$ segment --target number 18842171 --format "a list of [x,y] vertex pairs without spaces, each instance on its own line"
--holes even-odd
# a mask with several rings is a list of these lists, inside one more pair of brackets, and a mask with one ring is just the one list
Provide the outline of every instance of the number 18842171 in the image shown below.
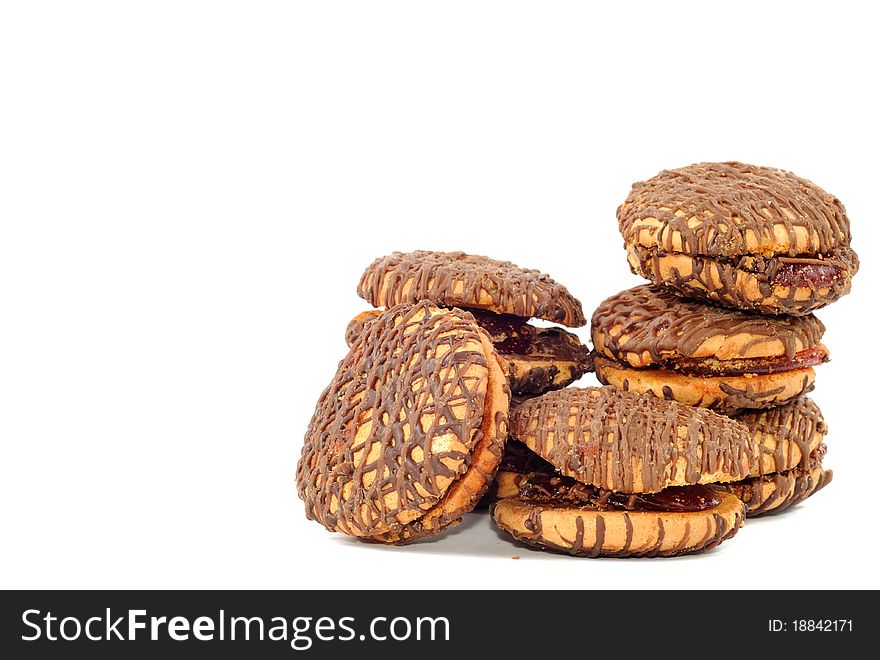
[[853,619],[796,619],[785,621],[778,619],[771,619],[768,623],[768,630],[772,632],[853,632]]

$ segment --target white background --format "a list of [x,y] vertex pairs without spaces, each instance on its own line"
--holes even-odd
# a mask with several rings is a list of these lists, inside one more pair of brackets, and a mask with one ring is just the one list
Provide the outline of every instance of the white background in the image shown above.
[[[398,2],[160,2],[4,3],[0,20],[0,582],[5,587],[879,587],[875,481],[880,460],[875,386],[878,276],[878,22],[868,3],[724,3]],[[375,257],[397,249],[461,249],[545,270],[580,297],[588,314],[603,298],[640,281],[629,273],[614,214],[632,182],[691,162],[732,159],[790,169],[837,195],[847,206],[862,267],[850,296],[820,312],[833,362],[820,368],[815,393],[830,425],[828,465],[837,475],[831,487],[785,516],[748,522],[738,536],[710,554],[670,560],[583,560],[529,551],[498,537],[485,514],[475,514],[440,540],[403,548],[374,547],[331,533],[305,518],[294,488],[295,463],[315,401],[343,355],[345,322],[366,306],[354,293],[360,272]]]

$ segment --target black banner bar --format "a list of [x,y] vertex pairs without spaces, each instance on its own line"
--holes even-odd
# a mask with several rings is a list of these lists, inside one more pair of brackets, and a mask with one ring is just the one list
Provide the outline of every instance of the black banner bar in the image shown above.
[[609,647],[622,657],[636,652],[691,652],[705,655],[720,647],[844,652],[878,636],[872,593],[832,591],[556,591],[0,591],[0,649],[7,658],[85,657],[96,658],[144,657],[187,658],[233,654],[237,657],[338,657],[345,652],[363,652],[384,657],[448,657],[453,653],[473,653],[487,648],[516,657],[540,654],[545,658],[577,652],[588,655]]

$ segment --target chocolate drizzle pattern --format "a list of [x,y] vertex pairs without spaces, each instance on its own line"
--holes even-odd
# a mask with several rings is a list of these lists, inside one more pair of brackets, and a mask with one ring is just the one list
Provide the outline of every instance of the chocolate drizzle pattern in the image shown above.
[[[649,363],[661,364],[671,359],[693,357],[712,338],[722,337],[726,339],[739,335],[750,337],[740,348],[740,355],[756,349],[757,355],[772,356],[780,353],[768,350],[776,341],[781,342],[786,358],[793,358],[799,349],[817,346],[826,330],[821,321],[813,315],[798,317],[768,317],[714,306],[681,298],[666,289],[651,285],[642,285],[621,292],[604,300],[594,312],[591,323],[593,342],[603,355],[622,362],[630,362],[632,353],[644,360],[645,353],[650,357]],[[646,366],[638,363],[632,366]]]
[[[814,449],[828,432],[828,428],[818,406],[809,397],[801,397],[786,405],[766,410],[744,412],[732,418],[736,421],[743,424],[758,441],[762,452],[767,453],[772,457],[773,471],[775,472],[796,467],[807,469],[814,457]],[[773,438],[773,446],[764,440],[768,436]],[[796,461],[796,449],[800,458]]]
[[501,314],[540,318],[578,328],[586,323],[580,302],[571,295],[567,289],[540,271],[521,268],[509,262],[458,252],[417,251],[409,253],[396,252],[375,260],[363,273],[357,289],[359,295],[377,308],[404,302],[428,300],[438,305],[485,309]]
[[670,485],[670,478],[680,459],[685,463],[683,478],[687,484],[701,483],[707,474],[721,472],[733,480],[745,478],[757,453],[752,437],[742,425],[718,414],[650,396],[621,391],[611,387],[596,388],[571,388],[546,394],[524,402],[513,411],[510,422],[511,434],[556,467],[561,473],[582,482],[625,493],[659,491]]
[[747,517],[757,517],[767,514],[781,512],[813,495],[830,483],[833,478],[833,472],[822,468],[821,461],[814,460],[808,468],[794,468],[790,470],[752,478],[738,482],[712,485],[716,490],[732,493],[741,499],[747,507]]
[[[664,514],[659,513],[651,523],[657,530],[654,540],[644,545],[634,545],[635,528],[634,516],[626,511],[615,511],[600,513],[585,511],[574,519],[574,535],[569,539],[556,529],[559,541],[550,540],[544,528],[544,515],[560,508],[571,509],[571,505],[563,502],[540,502],[511,498],[494,503],[492,510],[493,518],[500,529],[519,542],[538,549],[591,558],[599,557],[626,558],[666,557],[711,550],[725,540],[733,537],[742,525],[744,516],[743,509],[736,510],[730,521],[716,512],[698,512],[689,515],[702,517],[710,514],[705,533],[694,542],[688,542],[691,537],[691,523],[687,522],[677,541],[673,545],[666,544],[667,536]],[[523,529],[516,529],[502,522],[497,514],[497,508],[528,507],[528,515],[523,524]],[[608,520],[624,519],[625,535],[623,544],[617,548],[607,547]],[[587,545],[587,519],[592,527]],[[640,525],[646,524],[646,519],[642,516],[639,520]]]
[[[734,162],[702,163],[665,171],[646,181],[635,183],[627,199],[617,212],[621,232],[627,243],[638,244],[642,221],[651,217],[661,223],[652,236],[660,251],[717,257],[734,257],[768,250],[780,242],[775,238],[781,228],[788,242],[785,250],[791,258],[806,253],[798,236],[798,228],[814,238],[811,253],[826,254],[850,245],[850,223],[840,201],[812,183],[786,171]],[[747,235],[751,230],[765,249],[755,252],[750,245]],[[780,253],[775,246],[771,252]]]
[[[725,400],[717,404],[713,409],[730,414],[752,409],[766,409],[778,406],[784,402],[779,400],[779,395],[785,390],[784,386],[766,389],[762,388],[759,383],[750,384],[742,388],[738,388],[728,383],[722,383],[718,386],[726,396]],[[794,396],[799,397],[810,392],[814,389],[814,385],[810,380],[810,376],[805,374],[802,378],[799,391]],[[787,399],[784,403],[788,403]]]
[[[480,327],[485,330],[502,360],[506,362],[511,390],[516,393],[537,394],[567,386],[593,369],[590,350],[580,342],[577,336],[558,327],[539,328],[528,323],[525,318],[477,310],[467,310],[472,314]],[[345,333],[346,343],[350,346],[366,325],[370,323],[380,312],[372,310],[358,315],[349,322]]]
[[[785,404],[813,390],[813,371],[809,369],[790,372],[780,386],[759,377],[737,377],[727,380],[720,377],[708,381],[702,377],[690,377],[683,383],[675,383],[669,379],[675,376],[674,372],[658,368],[635,369],[606,358],[596,357],[594,362],[597,379],[604,385],[611,385],[626,391],[637,392],[704,408],[728,415],[732,415],[747,409],[765,409]],[[703,385],[700,381],[706,381],[717,385],[715,393],[699,392]],[[636,377],[645,374],[653,376],[648,382]],[[616,374],[615,369],[621,370]]]
[[[307,431],[297,471],[297,491],[305,503],[306,514],[331,530],[364,537],[403,530],[440,502],[452,483],[468,470],[469,453],[480,440],[487,402],[488,372],[487,356],[482,352],[481,332],[470,314],[455,310],[441,310],[425,302],[394,307],[381,314],[357,336],[348,355],[341,361],[334,379],[321,395]],[[500,416],[499,432],[506,432],[506,402]],[[503,437],[494,440],[499,460]]]

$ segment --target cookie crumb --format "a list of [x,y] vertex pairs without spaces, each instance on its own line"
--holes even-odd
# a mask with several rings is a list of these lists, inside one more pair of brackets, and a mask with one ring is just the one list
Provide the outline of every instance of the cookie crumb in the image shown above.
[[520,558],[520,556],[518,555],[513,555],[512,558],[514,560],[519,560]]

